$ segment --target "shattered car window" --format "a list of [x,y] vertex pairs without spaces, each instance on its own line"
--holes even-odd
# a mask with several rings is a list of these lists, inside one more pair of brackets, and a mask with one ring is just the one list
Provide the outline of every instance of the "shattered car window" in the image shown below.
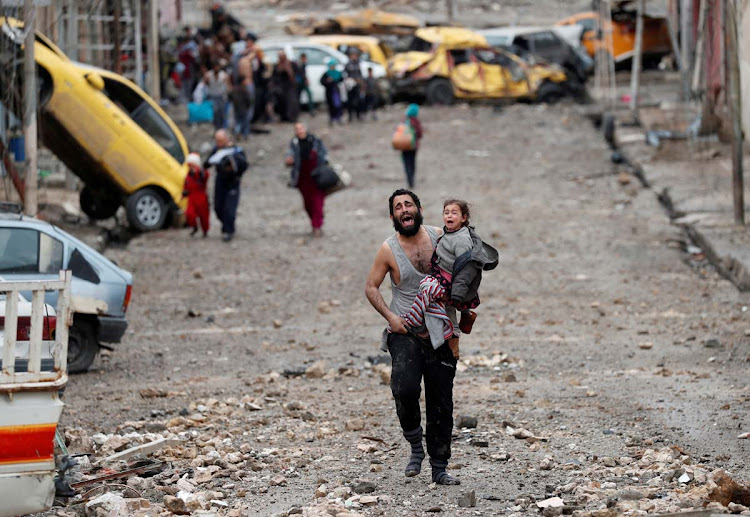
[[408,50],[410,51],[425,52],[431,52],[433,48],[433,44],[421,38],[415,36],[412,40]]

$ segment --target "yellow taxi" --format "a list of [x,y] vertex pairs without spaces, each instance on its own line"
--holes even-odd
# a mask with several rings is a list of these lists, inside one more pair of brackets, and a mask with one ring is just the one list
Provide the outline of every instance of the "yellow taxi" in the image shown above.
[[388,60],[388,71],[391,78],[393,95],[400,95],[424,97],[430,104],[451,104],[456,99],[479,100],[510,99],[522,99],[555,102],[567,94],[566,85],[567,77],[563,70],[555,65],[538,64],[530,65],[514,54],[490,47],[483,36],[467,29],[452,27],[429,27],[416,30],[409,51],[397,54]]
[[[43,142],[68,168],[82,179],[85,185],[80,195],[81,209],[94,220],[112,217],[120,206],[124,206],[131,226],[140,231],[156,230],[180,217],[183,208],[182,191],[187,169],[186,161],[188,147],[185,139],[175,124],[150,96],[129,80],[115,73],[72,61],[53,43],[37,31],[35,45],[35,58],[38,66],[39,114],[39,128]],[[0,18],[1,36],[15,44],[19,56],[23,42],[23,24],[16,19]],[[20,84],[9,84],[7,69],[0,72],[0,89],[15,88],[20,91]]]
[[372,36],[365,36],[341,34],[333,35],[314,35],[307,38],[313,42],[331,47],[345,54],[352,48],[357,49],[360,53],[360,59],[364,61],[371,61],[386,67],[388,58],[392,57],[393,53],[391,49],[377,38]]

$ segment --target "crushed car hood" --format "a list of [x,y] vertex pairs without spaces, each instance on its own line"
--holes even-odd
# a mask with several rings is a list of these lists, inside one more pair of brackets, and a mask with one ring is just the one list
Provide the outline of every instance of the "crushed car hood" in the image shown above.
[[389,75],[400,75],[416,69],[429,61],[433,58],[433,54],[426,52],[411,51],[409,52],[399,53],[388,60],[388,71]]

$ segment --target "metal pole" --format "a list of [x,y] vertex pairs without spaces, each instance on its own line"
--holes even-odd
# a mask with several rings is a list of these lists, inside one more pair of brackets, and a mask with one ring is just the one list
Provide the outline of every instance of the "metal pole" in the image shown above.
[[79,14],[77,0],[68,0],[67,31],[67,46],[66,53],[74,62],[79,60],[78,44],[79,22],[78,18]]
[[644,21],[643,19],[645,7],[645,0],[639,0],[638,7],[636,25],[636,37],[634,54],[632,59],[631,86],[630,108],[634,120],[638,121],[639,92],[640,80],[640,75],[642,66],[642,48]]
[[143,69],[142,46],[142,26],[141,22],[142,12],[142,0],[134,0],[135,8],[134,40],[135,44],[135,75],[134,79],[136,84],[143,89]]
[[680,7],[680,27],[681,59],[685,70],[689,72],[683,78],[683,100],[689,100],[690,96],[690,86],[687,78],[692,67],[693,62],[691,49],[692,45],[692,8],[693,0],[681,0]]
[[456,16],[456,9],[455,0],[446,0],[446,4],[448,19],[448,20],[451,25],[454,21]]
[[34,51],[35,39],[35,8],[32,0],[24,0],[24,29],[26,33],[24,43],[24,131],[26,162],[25,173],[25,187],[24,214],[31,216],[36,216],[38,209],[38,196],[37,143],[37,106],[36,67]]
[[732,156],[734,216],[735,224],[745,225],[744,206],[743,153],[742,146],[743,136],[741,120],[741,104],[737,33],[737,13],[735,0],[726,0],[724,10],[725,59],[726,79],[727,105],[730,116],[732,128]]
[[148,92],[153,99],[158,102],[160,99],[160,81],[159,58],[159,35],[158,4],[158,0],[149,0],[148,4],[149,12],[149,24],[147,36],[149,81]]
[[113,53],[112,60],[113,58],[114,71],[119,74],[122,74],[121,47],[121,24],[120,20],[121,14],[121,5],[120,0],[114,0],[114,6],[113,21],[112,25],[113,31],[112,35],[113,39]]

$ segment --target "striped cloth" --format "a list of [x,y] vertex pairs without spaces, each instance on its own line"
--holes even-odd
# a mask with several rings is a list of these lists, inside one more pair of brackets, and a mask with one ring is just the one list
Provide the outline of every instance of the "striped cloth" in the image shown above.
[[437,343],[432,339],[434,347],[441,346],[443,342],[453,336],[454,330],[453,324],[447,314],[444,302],[437,300],[445,294],[445,288],[441,286],[439,280],[433,276],[428,275],[421,280],[419,287],[419,293],[416,297],[409,311],[401,316],[405,321],[408,328],[413,329],[418,329],[422,328],[426,325],[425,318],[434,318],[442,323],[442,340]]

